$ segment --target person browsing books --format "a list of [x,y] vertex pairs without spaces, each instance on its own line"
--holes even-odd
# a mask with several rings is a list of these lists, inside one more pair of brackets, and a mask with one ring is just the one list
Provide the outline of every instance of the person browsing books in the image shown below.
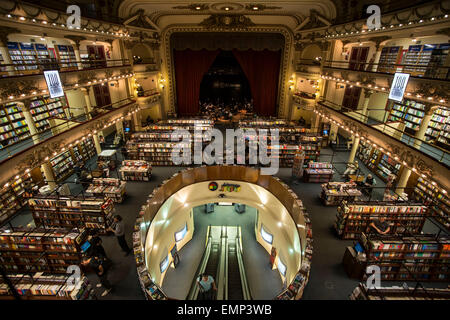
[[200,299],[203,300],[213,300],[214,298],[214,291],[218,291],[213,277],[205,273],[204,273],[198,277],[197,282],[198,285],[200,290]]
[[121,248],[125,253],[125,256],[127,256],[131,253],[131,249],[129,248],[125,238],[125,229],[123,220],[121,216],[120,215],[116,215],[115,217],[114,215],[114,223],[113,228],[108,228],[109,231],[114,232],[115,235]]
[[378,219],[373,221],[370,225],[370,227],[371,227],[380,234],[385,234],[389,233],[390,229],[389,223],[387,222],[385,217],[382,216]]
[[98,257],[91,257],[87,256],[83,258],[82,263],[83,266],[88,266],[93,269],[93,270],[97,275],[98,276],[100,281],[100,285],[97,285],[97,287],[103,286],[106,290],[101,294],[101,296],[105,296],[110,293],[113,287],[112,286],[108,280],[107,277],[108,268],[106,266],[105,267],[103,262],[104,260]]

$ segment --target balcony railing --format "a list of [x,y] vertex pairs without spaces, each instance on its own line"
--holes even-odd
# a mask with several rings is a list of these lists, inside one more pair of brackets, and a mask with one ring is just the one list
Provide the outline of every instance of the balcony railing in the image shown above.
[[70,72],[82,70],[90,70],[117,67],[127,67],[131,66],[130,61],[127,59],[99,60],[89,59],[82,59],[79,61],[61,61],[53,58],[49,59],[42,59],[38,61],[30,60],[14,60],[14,63],[10,64],[0,64],[0,77],[12,77],[30,75],[42,75],[44,70],[58,70],[61,72]]
[[432,63],[426,65],[414,64],[398,64],[376,63],[352,61],[324,61],[322,66],[325,68],[341,69],[365,72],[372,72],[389,74],[393,74],[397,72],[409,73],[412,76],[426,79],[449,80],[450,78],[449,66],[443,66]]
[[[425,140],[419,139],[408,133],[398,129],[393,122],[384,122],[371,118],[370,119],[370,127],[375,129],[384,133],[388,132],[388,135],[395,138],[400,137],[402,139],[396,139],[428,155],[437,161],[447,166],[450,166],[450,152],[434,144],[432,144]],[[357,120],[367,124],[370,116],[361,113],[360,110],[355,110],[339,105],[327,100],[321,100],[319,103],[342,113]],[[381,110],[380,108],[375,110]]]

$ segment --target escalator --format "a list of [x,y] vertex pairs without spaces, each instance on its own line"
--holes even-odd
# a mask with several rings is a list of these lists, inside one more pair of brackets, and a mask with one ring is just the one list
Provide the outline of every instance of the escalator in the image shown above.
[[213,277],[216,283],[217,291],[216,300],[251,300],[251,297],[243,263],[241,240],[241,231],[240,227],[210,226],[208,230],[207,240],[204,254],[197,270],[196,276],[194,277],[187,300],[197,300],[199,297],[199,288],[197,281],[200,274],[205,273]]
[[237,255],[236,241],[229,241],[228,244],[228,300],[244,300],[242,288],[241,277],[238,260]]

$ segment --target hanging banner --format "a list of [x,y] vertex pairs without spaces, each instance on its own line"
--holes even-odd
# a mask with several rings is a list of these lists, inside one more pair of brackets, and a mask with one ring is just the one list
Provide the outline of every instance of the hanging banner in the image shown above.
[[51,98],[56,98],[64,96],[64,93],[58,70],[47,70],[49,71],[44,71],[44,75],[50,95]]
[[389,95],[389,99],[399,102],[403,100],[404,93],[409,79],[410,74],[402,73],[395,73],[391,88]]

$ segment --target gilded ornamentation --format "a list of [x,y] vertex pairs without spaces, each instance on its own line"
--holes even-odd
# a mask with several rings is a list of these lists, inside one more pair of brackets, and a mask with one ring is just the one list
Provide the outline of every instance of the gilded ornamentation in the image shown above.
[[203,11],[208,10],[209,6],[208,4],[188,4],[190,5],[180,6],[176,6],[172,7],[172,9],[176,9],[196,11]]
[[427,163],[424,159],[419,156],[414,155],[408,148],[401,146],[397,144],[387,143],[388,149],[392,154],[397,156],[401,162],[405,162],[409,167],[416,168],[420,172],[429,176],[432,177],[434,173],[433,166]]
[[28,95],[32,93],[33,91],[37,91],[38,89],[36,81],[30,80],[18,80],[14,81],[6,81],[2,83],[0,96],[4,99],[6,99],[10,96],[19,96],[22,94]]
[[251,26],[255,25],[251,20],[251,19],[243,15],[230,15],[214,14],[202,21],[199,25],[204,27],[208,29],[225,28],[241,29],[245,29]]
[[[273,6],[269,6],[262,4],[247,4],[245,7],[246,10],[251,11],[258,11],[271,10],[275,10],[282,9],[282,7]],[[257,10],[253,9],[255,8],[259,8]]]

